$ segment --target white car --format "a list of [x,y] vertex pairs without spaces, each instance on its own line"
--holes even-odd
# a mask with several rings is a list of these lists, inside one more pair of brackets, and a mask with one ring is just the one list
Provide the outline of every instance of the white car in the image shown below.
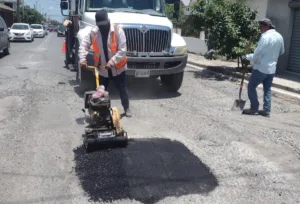
[[34,36],[35,37],[40,37],[44,38],[46,36],[43,26],[40,24],[32,24],[30,25],[33,30]]
[[30,24],[20,23],[14,23],[9,30],[9,37],[10,41],[28,41],[32,42],[34,39],[33,33],[29,25]]

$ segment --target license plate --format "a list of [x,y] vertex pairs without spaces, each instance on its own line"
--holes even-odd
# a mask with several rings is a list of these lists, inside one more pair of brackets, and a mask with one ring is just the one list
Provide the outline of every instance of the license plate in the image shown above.
[[135,77],[140,78],[146,78],[150,77],[150,70],[136,70],[135,73]]
[[99,133],[98,134],[98,138],[110,138],[114,137],[114,134],[110,132],[101,132]]

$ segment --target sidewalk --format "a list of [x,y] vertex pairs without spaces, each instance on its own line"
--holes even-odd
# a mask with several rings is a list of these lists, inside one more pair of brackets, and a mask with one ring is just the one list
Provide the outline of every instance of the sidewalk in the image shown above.
[[[240,77],[242,76],[241,69],[237,69],[237,62],[230,62],[218,60],[208,60],[206,59],[202,56],[194,54],[189,53],[188,56],[188,63],[197,66],[203,67],[215,72],[221,73],[225,75],[236,75],[236,77]],[[273,81],[273,87],[274,87],[292,92],[299,94],[300,94],[300,75],[295,76],[295,74],[285,73],[287,74],[285,74],[281,76],[276,76]],[[245,76],[245,79],[249,80],[251,73],[247,73]]]

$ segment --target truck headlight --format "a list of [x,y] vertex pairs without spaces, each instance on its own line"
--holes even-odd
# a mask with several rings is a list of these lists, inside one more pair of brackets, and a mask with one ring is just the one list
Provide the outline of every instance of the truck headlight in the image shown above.
[[187,45],[183,46],[175,47],[173,54],[174,55],[183,55],[187,54]]

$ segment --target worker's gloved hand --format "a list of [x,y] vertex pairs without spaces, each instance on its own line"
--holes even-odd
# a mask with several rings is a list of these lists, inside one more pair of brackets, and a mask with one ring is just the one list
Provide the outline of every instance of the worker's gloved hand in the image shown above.
[[81,62],[80,65],[80,67],[84,69],[87,68],[87,63],[85,62]]
[[106,63],[108,64],[104,67],[108,70],[112,68],[112,66],[110,63]]
[[248,60],[246,55],[242,55],[244,56],[241,56],[241,62],[243,65],[248,66],[250,63],[250,61]]

